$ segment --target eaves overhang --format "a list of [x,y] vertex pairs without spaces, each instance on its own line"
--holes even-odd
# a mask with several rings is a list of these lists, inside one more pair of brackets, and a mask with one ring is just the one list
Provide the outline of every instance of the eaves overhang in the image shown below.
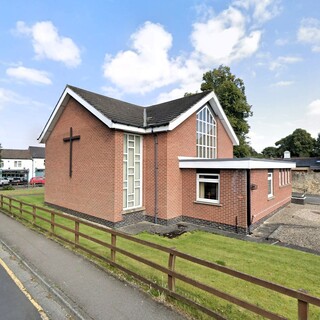
[[245,158],[238,158],[216,159],[207,159],[192,157],[183,157],[178,157],[180,169],[235,169],[233,170],[240,169],[291,169],[296,167],[295,162],[283,161],[265,159]]

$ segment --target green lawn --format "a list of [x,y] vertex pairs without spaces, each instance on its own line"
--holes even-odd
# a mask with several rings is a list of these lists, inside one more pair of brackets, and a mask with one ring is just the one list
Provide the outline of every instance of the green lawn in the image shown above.
[[[175,248],[180,251],[203,259],[221,264],[233,269],[294,289],[303,289],[316,296],[320,297],[319,277],[320,273],[320,256],[315,255],[281,247],[238,240],[209,233],[197,231],[184,234],[177,238],[170,239],[146,233],[138,234],[138,238],[166,246]],[[275,293],[271,291],[205,268],[177,259],[176,266],[177,271],[187,274],[194,279],[198,280],[218,289],[265,308],[270,311],[283,315],[290,319],[297,319],[297,301]],[[177,280],[177,291],[221,313],[229,319],[263,319],[255,315],[222,300],[195,289]],[[118,238],[117,243],[120,247],[164,266],[168,266],[168,255],[152,249],[147,250],[144,246],[130,242],[124,239]],[[150,267],[139,264],[131,259],[117,253],[117,262],[158,283],[165,285],[167,280],[163,274],[154,272]],[[43,194],[44,188],[23,190],[3,191],[4,195],[10,195],[22,201],[42,206],[44,199]],[[110,235],[87,226],[81,226],[80,231],[106,242],[110,243]],[[80,243],[94,251],[110,258],[110,250],[85,239],[81,239]],[[178,303],[181,308],[198,319],[208,319],[204,315]],[[310,319],[320,319],[320,308],[310,306]],[[60,228],[56,230],[57,233],[63,235],[73,241],[74,236]],[[74,223],[61,218],[56,218],[61,224],[73,227]],[[44,227],[49,228],[49,223],[39,222]],[[43,212],[44,216],[50,219],[50,215]]]

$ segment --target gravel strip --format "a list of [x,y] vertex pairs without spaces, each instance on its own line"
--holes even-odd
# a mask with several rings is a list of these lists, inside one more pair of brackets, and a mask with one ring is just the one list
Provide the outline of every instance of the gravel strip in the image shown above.
[[[275,214],[253,232],[253,237],[263,237],[276,240],[281,242],[314,250],[320,253],[320,206],[308,204],[304,205],[295,204],[291,204],[286,207]],[[278,227],[271,234],[267,235],[262,231],[268,226],[269,228],[272,224]]]

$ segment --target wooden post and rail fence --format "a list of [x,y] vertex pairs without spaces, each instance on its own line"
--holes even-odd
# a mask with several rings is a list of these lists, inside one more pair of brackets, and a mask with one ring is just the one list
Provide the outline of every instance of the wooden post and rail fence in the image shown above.
[[[180,259],[198,266],[208,268],[261,287],[294,299],[297,301],[297,319],[301,320],[305,320],[309,319],[309,304],[320,308],[320,299],[301,291],[291,289],[229,268],[219,264],[197,258],[174,249],[143,240],[109,228],[81,219],[62,213],[26,203],[4,195],[0,195],[0,209],[5,213],[26,221],[55,237],[95,257],[124,272],[159,291],[184,303],[191,306],[216,319],[227,319],[215,311],[183,294],[178,292],[176,282],[178,280],[219,298],[255,313],[269,319],[287,319],[287,318],[264,309],[258,305],[249,302],[229,294],[190,277],[189,275],[178,272],[176,268],[177,260]],[[147,249],[156,250],[168,255],[168,268],[138,255],[131,250],[130,252],[122,248],[117,239],[125,239],[131,243],[142,245]],[[125,265],[118,264],[117,254],[123,255],[164,274],[167,280],[165,283],[159,284],[130,269]],[[80,231],[81,226],[86,226],[103,232],[110,235],[110,241],[109,243],[93,237]],[[81,244],[81,239],[86,239],[109,250],[109,254],[102,255]],[[71,239],[61,235],[56,232],[58,228],[69,232],[73,235]],[[57,217],[65,219],[73,224],[73,229],[57,221]],[[40,224],[41,221],[46,222],[47,228]]]

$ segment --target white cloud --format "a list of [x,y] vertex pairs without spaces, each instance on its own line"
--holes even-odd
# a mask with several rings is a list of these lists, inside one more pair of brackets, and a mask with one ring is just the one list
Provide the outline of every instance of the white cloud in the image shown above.
[[38,22],[29,28],[23,21],[18,21],[16,25],[16,31],[21,34],[23,34],[32,38],[33,47],[36,55],[36,58],[41,59],[48,59],[61,62],[70,67],[77,67],[81,63],[80,50],[71,38],[66,37],[59,35],[58,31],[51,21],[46,21]]
[[18,66],[20,67],[16,67],[8,68],[6,71],[7,75],[11,77],[15,78],[19,80],[23,80],[34,83],[39,84],[43,84],[48,85],[52,84],[52,82],[47,72],[30,68],[22,67],[24,66]]
[[257,30],[247,33],[246,26],[246,17],[241,11],[232,7],[230,7],[217,16],[210,19],[206,22],[198,22],[193,25],[193,31],[191,35],[191,41],[194,48],[195,54],[199,56],[199,60],[204,61],[208,65],[214,63],[220,63],[229,64],[233,61],[242,59],[251,56],[258,49],[262,32]]
[[313,18],[309,18],[307,19],[303,19],[301,22],[300,27],[298,31],[297,36],[298,41],[302,42],[303,43],[311,44],[312,48],[312,51],[316,52],[320,52],[320,20],[318,20]]
[[303,59],[299,57],[293,56],[279,56],[278,58],[274,60],[270,63],[269,68],[271,71],[280,70],[278,69],[283,69],[286,65],[291,64],[297,63],[303,61]]
[[24,103],[24,99],[14,92],[10,90],[4,88],[0,88],[0,109],[9,104],[22,104]]
[[271,85],[274,86],[279,87],[283,87],[290,86],[294,84],[294,81],[281,81],[277,82]]
[[[317,99],[313,101],[308,105],[308,115],[320,115],[320,99]],[[320,131],[320,128],[319,129]]]
[[252,18],[253,18],[255,22],[260,24],[272,19],[280,13],[282,9],[280,4],[280,0],[236,0],[233,4],[241,8],[241,7],[247,10],[248,12],[251,8],[252,10]]
[[170,56],[170,50],[173,45],[173,37],[162,25],[150,22],[146,22],[132,35],[129,49],[120,51],[114,55],[106,54],[103,67],[103,76],[111,82],[106,85],[104,92],[117,92],[120,96],[123,92],[143,94],[167,86],[175,86],[174,90],[163,94],[158,98],[163,101],[163,97],[175,98],[182,93],[199,90],[199,83],[204,72],[220,64],[230,64],[250,57],[259,51],[263,30],[259,26],[279,13],[279,1],[267,0],[248,0],[240,1],[233,1],[229,7],[218,14],[214,14],[213,10],[206,6],[205,14],[200,10],[201,16],[192,26],[190,37],[192,48],[190,52],[175,56]]
[[172,35],[166,31],[160,24],[155,24],[147,21],[140,29],[131,36],[131,50],[121,51],[113,57],[107,54],[105,58],[105,62],[103,66],[104,76],[112,81],[118,87],[129,93],[138,93],[142,94],[175,82],[189,75],[193,68],[190,64],[187,68],[184,57],[179,57],[175,59],[169,57],[168,52],[172,45]]

